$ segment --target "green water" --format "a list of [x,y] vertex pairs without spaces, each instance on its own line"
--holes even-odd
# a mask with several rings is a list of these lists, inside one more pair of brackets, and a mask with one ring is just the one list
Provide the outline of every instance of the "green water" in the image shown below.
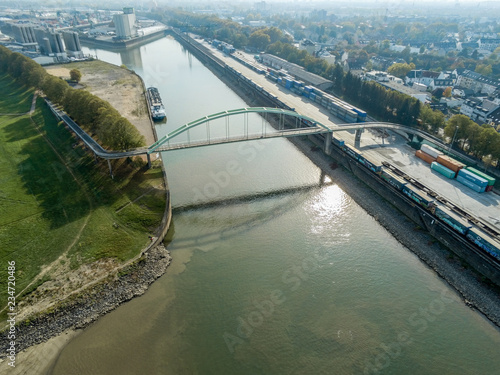
[[[164,154],[174,206],[178,207],[200,201],[220,200],[226,197],[242,197],[241,202],[174,213],[173,223],[174,237],[169,247],[173,261],[166,274],[153,284],[146,294],[123,305],[88,328],[64,348],[53,370],[53,374],[447,374],[497,374],[500,363],[498,355],[500,332],[480,315],[464,305],[449,286],[395,239],[335,184],[319,187],[320,171],[284,139],[258,143],[210,147]],[[167,108],[169,123],[158,128],[161,135],[185,122],[225,109],[240,108],[245,105],[240,99],[173,40],[165,38],[131,53],[135,69],[140,73],[148,70],[164,54],[165,58],[155,82],[145,82],[159,87]],[[120,64],[124,56],[98,51],[99,57]],[[254,196],[273,192],[264,198]]]

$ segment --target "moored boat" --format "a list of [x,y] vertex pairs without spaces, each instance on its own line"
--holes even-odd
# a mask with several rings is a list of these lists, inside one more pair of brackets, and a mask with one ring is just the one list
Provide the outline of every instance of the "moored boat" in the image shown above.
[[153,120],[158,121],[165,119],[166,115],[165,108],[162,102],[158,89],[154,87],[149,87],[147,90],[147,98],[150,106],[150,110],[151,114]]

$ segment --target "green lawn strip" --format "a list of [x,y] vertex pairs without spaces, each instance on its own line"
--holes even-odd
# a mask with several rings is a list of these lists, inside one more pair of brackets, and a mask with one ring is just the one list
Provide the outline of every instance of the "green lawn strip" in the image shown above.
[[[53,168],[59,161],[57,157],[47,145],[44,139],[36,130],[27,116],[7,119],[0,117],[0,142],[2,150],[0,154],[1,176],[0,188],[2,201],[0,213],[0,264],[6,265],[0,267],[0,280],[7,280],[7,262],[12,260],[16,261],[16,292],[22,291],[38,274],[41,266],[58,258],[70,244],[81,226],[78,219],[88,210],[88,203],[81,200],[75,193],[79,188],[67,171]],[[7,288],[0,288],[1,309],[5,306],[7,299]]]
[[[75,239],[87,216],[91,215],[79,239],[69,253],[73,267],[105,257],[115,257],[122,261],[132,258],[148,243],[148,235],[159,225],[165,206],[164,192],[150,188],[160,186],[164,179],[160,168],[147,169],[134,167],[126,161],[113,161],[115,180],[110,178],[106,161],[101,160],[96,164],[93,157],[79,145],[77,141],[63,125],[58,123],[42,99],[38,99],[37,106],[33,119],[36,125],[27,116],[11,117],[0,115],[0,280],[7,280],[7,261],[16,260],[16,291],[20,292],[37,276],[42,266],[49,264],[60,256]],[[28,90],[17,89],[8,76],[0,76],[0,91],[10,86],[9,100],[0,101],[0,113],[27,111],[32,97]],[[6,305],[7,288],[0,288],[0,309]],[[55,146],[57,154],[48,144]],[[67,170],[66,164],[71,168],[72,174]],[[15,103],[19,103],[22,108],[16,108]],[[6,319],[4,311],[0,320]]]
[[11,78],[8,74],[0,74],[0,113],[24,113],[30,110],[33,96],[33,90],[17,84]]

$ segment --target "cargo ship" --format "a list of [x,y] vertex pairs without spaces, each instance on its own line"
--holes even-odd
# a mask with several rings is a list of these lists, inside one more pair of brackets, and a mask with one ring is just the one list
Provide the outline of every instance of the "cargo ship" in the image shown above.
[[166,118],[166,112],[157,88],[153,87],[149,87],[147,90],[147,97],[150,107],[152,119],[156,121],[160,121]]

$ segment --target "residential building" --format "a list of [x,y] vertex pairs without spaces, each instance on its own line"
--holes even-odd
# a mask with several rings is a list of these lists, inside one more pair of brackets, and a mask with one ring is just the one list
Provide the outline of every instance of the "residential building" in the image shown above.
[[490,95],[494,93],[500,86],[500,81],[498,80],[492,79],[470,70],[464,69],[456,69],[454,73],[457,75],[456,85],[461,87],[470,89],[477,93],[480,93]]

